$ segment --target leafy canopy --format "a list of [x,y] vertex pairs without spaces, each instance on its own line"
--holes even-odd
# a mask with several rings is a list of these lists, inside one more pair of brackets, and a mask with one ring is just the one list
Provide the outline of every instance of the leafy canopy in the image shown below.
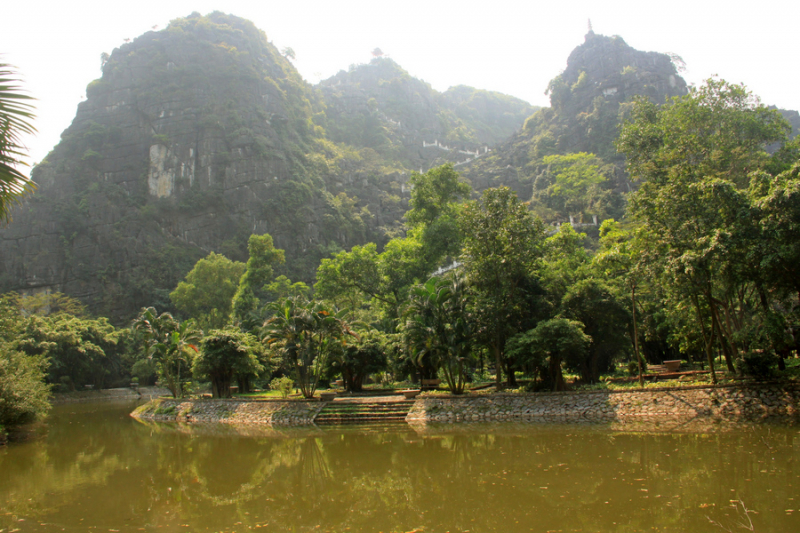
[[245,263],[232,261],[222,255],[211,252],[206,258],[200,259],[186,276],[185,281],[181,281],[176,288],[170,295],[171,300],[178,310],[197,320],[199,326],[204,329],[222,328],[229,320],[232,308],[232,300],[238,288],[240,280],[245,271]]

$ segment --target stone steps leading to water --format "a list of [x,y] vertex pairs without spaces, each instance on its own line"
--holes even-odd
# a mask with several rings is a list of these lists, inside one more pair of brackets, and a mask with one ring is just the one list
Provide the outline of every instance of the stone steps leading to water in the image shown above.
[[415,401],[367,402],[350,402],[346,401],[329,402],[314,419],[314,423],[319,425],[340,424],[357,424],[382,422],[403,422]]

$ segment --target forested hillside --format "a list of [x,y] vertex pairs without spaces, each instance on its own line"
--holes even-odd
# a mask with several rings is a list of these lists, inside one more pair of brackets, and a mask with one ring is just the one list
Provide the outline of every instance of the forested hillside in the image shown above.
[[[63,133],[61,142],[31,173],[39,191],[14,215],[15,223],[0,231],[0,293],[10,290],[64,292],[83,300],[92,311],[118,320],[129,319],[142,305],[170,306],[167,296],[197,260],[213,250],[235,260],[246,260],[249,235],[270,233],[288,259],[281,272],[310,282],[320,259],[352,245],[372,241],[382,244],[398,231],[407,200],[405,184],[411,171],[426,170],[438,162],[467,157],[456,150],[476,150],[511,134],[534,108],[516,98],[462,87],[441,95],[385,58],[340,74],[316,88],[303,81],[289,59],[283,56],[250,21],[216,12],[175,20],[165,30],[149,32],[104,57],[102,77],[90,83],[72,125]],[[432,144],[465,140],[448,151]]]
[[[195,13],[160,31],[148,32],[103,58],[102,76],[88,85],[86,98],[59,144],[31,173],[39,188],[14,215],[14,223],[0,230],[0,291],[64,292],[83,301],[91,311],[123,323],[148,304],[170,310],[169,294],[198,260],[213,251],[235,261],[246,261],[248,236],[270,234],[287,259],[276,272],[310,284],[321,259],[372,241],[380,251],[392,238],[405,236],[410,176],[449,162],[478,192],[501,184],[513,188],[547,224],[578,223],[595,239],[602,220],[623,216],[627,194],[638,186],[629,179],[614,142],[637,94],[659,104],[688,90],[680,74],[680,57],[632,49],[620,38],[589,34],[568,58],[566,69],[549,83],[550,108],[536,109],[521,100],[498,93],[458,85],[441,94],[380,53],[368,64],[354,65],[313,87],[302,79],[291,62],[291,53],[278,51],[252,23],[231,15]],[[781,111],[797,123],[797,112]]]

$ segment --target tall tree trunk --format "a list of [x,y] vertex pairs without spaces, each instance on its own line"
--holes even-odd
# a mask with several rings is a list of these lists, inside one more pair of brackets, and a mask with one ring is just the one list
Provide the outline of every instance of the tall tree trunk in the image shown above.
[[717,380],[714,365],[714,360],[712,351],[712,347],[714,339],[714,333],[713,328],[709,336],[707,332],[705,324],[699,306],[699,301],[695,293],[691,297],[693,304],[696,310],[697,318],[700,325],[704,343],[704,349],[706,353],[708,363],[712,378],[712,383],[716,386]]
[[183,396],[181,384],[181,362],[179,358],[178,360],[177,371],[176,390],[177,396],[175,397],[182,398]]
[[493,342],[492,350],[494,353],[495,358],[496,376],[496,388],[498,389],[502,388],[502,351],[498,341],[496,339],[494,344]]
[[513,362],[507,358],[506,363],[507,385],[510,388],[516,388],[518,385],[516,380],[515,373],[513,366]]
[[725,318],[725,323],[730,344],[733,359],[737,360],[739,356],[739,350],[735,341],[734,330],[738,331],[739,327],[735,325],[735,319],[731,317],[730,306],[731,308],[730,301],[723,306]]
[[790,354],[791,348],[787,347],[777,351],[778,359],[779,357],[778,363],[778,367],[780,371],[785,371],[786,369],[785,357]]
[[553,386],[553,392],[566,390],[566,386],[563,377],[561,366],[561,358],[551,355],[549,358],[549,370],[550,376]]
[[643,366],[643,362],[639,351],[638,336],[638,330],[636,314],[636,298],[635,293],[636,287],[634,283],[631,286],[632,311],[633,333],[633,341],[635,354],[638,365],[638,375],[640,387],[644,389]]
[[239,389],[239,393],[247,393],[251,392],[250,376],[248,375],[239,374],[236,379],[238,384]]
[[707,296],[712,318],[712,327],[716,329],[720,342],[725,360],[728,371],[735,374],[735,369],[732,360],[732,355],[728,340],[719,318],[718,310],[713,299],[709,294]]

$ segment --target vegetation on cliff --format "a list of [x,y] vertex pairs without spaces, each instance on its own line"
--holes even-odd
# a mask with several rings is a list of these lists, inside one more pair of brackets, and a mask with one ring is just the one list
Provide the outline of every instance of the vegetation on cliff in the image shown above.
[[[441,95],[387,58],[339,74],[315,88],[304,81],[289,60],[250,21],[217,12],[173,20],[165,30],[148,32],[103,57],[102,76],[87,86],[87,98],[57,147],[32,171],[40,192],[15,213],[20,222],[3,231],[0,290],[49,288],[79,297],[94,311],[122,324],[145,306],[175,311],[169,294],[197,260],[213,251],[236,261],[246,260],[249,235],[269,233],[288,260],[278,273],[310,283],[319,260],[337,251],[370,241],[382,246],[400,230],[407,197],[405,186],[410,172],[464,156],[455,148],[472,150],[510,135],[533,109],[527,103],[500,94],[459,87]],[[451,149],[423,148],[423,142],[462,140],[467,143]]]
[[[638,51],[627,45],[622,38],[597,35],[590,31],[582,44],[569,55],[566,69],[549,83],[547,90],[552,106],[537,111],[526,120],[522,129],[489,156],[480,160],[465,173],[474,182],[492,186],[504,184],[514,188],[524,199],[530,199],[534,210],[547,222],[598,223],[607,218],[620,218],[624,211],[624,195],[633,189],[624,169],[624,159],[617,151],[613,143],[619,133],[619,127],[629,113],[631,99],[636,95],[645,96],[660,105],[672,97],[686,94],[687,86],[679,74],[680,58],[659,53]],[[571,183],[569,191],[563,191],[567,175]]]

